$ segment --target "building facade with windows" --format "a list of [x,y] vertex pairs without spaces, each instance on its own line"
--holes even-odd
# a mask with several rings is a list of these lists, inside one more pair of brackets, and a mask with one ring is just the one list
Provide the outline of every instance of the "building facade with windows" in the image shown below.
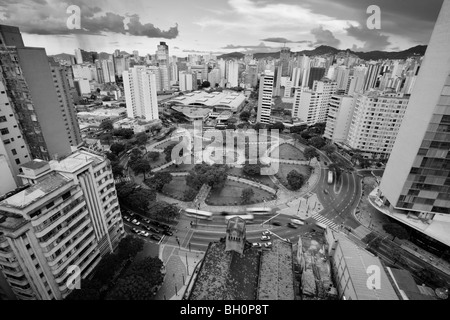
[[70,266],[78,268],[82,280],[91,273],[102,257],[115,249],[125,233],[116,194],[114,181],[109,161],[102,155],[81,149],[63,159],[50,161],[34,160],[23,165],[23,172],[20,176],[26,185],[25,189],[11,195],[4,196],[0,202],[0,272],[7,283],[0,281],[1,292],[12,292],[17,299],[26,300],[57,300],[65,298],[75,286],[68,271]]
[[257,118],[257,122],[263,123],[270,124],[272,105],[273,104],[272,99],[274,88],[274,72],[266,70],[264,74],[260,77],[259,94],[258,101]]

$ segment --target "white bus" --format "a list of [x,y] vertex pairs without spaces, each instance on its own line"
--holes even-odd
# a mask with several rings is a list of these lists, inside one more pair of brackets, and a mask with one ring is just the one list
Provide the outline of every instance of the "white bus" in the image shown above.
[[270,208],[247,208],[246,211],[248,214],[259,215],[263,215],[270,214],[272,213],[272,209]]
[[225,221],[227,222],[231,219],[235,217],[239,217],[247,221],[253,221],[254,217],[252,214],[249,214],[245,215],[229,215],[225,217]]
[[333,182],[333,173],[330,169],[328,172],[328,184],[332,184]]
[[212,218],[213,214],[211,212],[203,211],[192,209],[185,209],[184,212],[187,216],[192,217],[199,219],[212,220]]

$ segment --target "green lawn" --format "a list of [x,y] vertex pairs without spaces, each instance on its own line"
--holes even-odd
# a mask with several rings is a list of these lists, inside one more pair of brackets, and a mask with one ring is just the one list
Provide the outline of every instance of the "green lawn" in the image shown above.
[[260,183],[270,187],[276,189],[277,187],[270,178],[269,176],[251,176],[245,175],[242,168],[230,168],[229,173],[244,178],[251,180],[255,180]]
[[186,184],[186,177],[182,176],[184,177],[172,177],[172,181],[164,186],[163,189],[163,193],[174,198],[183,198],[184,196],[184,192],[189,188]]
[[[250,187],[249,185],[238,182],[227,180],[223,189],[219,190],[213,190],[210,192],[208,200],[206,202],[210,205],[238,205],[242,204],[241,194],[243,189]],[[266,191],[257,188],[253,188],[255,194],[252,198],[253,201],[259,202],[263,202],[263,198],[271,200],[273,195]]]
[[283,185],[288,186],[287,177],[288,174],[293,170],[295,170],[302,174],[305,178],[305,182],[307,181],[310,175],[310,173],[311,167],[307,166],[291,164],[280,164],[279,169],[279,171],[277,177],[283,184]]
[[291,145],[284,143],[286,144],[281,144],[279,147],[274,149],[272,153],[272,157],[276,156],[277,148],[278,150],[280,159],[293,160],[304,161],[306,160],[302,152],[296,148]]

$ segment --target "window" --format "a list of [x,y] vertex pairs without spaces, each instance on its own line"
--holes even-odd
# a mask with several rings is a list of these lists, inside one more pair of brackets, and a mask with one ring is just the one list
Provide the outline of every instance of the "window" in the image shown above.
[[0,122],[6,122],[7,121],[6,116],[0,116]]
[[3,135],[9,134],[9,132],[8,128],[2,128],[1,130],[0,128],[0,133]]
[[49,203],[46,205],[46,208],[49,209],[54,206],[54,202],[53,201]]
[[19,159],[15,159],[16,164],[20,164],[20,160]]
[[11,150],[11,151],[13,155],[17,155],[17,151],[14,149]]
[[7,140],[3,140],[3,142],[6,146],[6,144],[10,144],[11,143],[10,139],[5,139]]
[[69,192],[66,192],[66,193],[62,195],[62,199],[65,200],[71,196],[70,190]]

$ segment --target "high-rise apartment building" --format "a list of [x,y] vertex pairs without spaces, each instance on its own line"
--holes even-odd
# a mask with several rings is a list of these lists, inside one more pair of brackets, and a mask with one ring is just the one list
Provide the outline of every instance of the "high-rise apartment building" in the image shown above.
[[450,242],[450,0],[445,0],[443,4],[428,46],[423,62],[411,95],[407,111],[385,170],[375,201],[375,208],[410,227],[412,241],[425,245],[440,256],[449,248]]
[[377,87],[378,79],[379,76],[382,68],[381,64],[377,62],[371,62],[368,67],[367,74],[366,72],[365,82],[363,88],[363,92],[364,92],[370,89],[375,88]]
[[402,93],[392,93],[377,91],[369,91],[356,97],[356,103],[346,144],[352,148],[360,150],[368,156],[373,156],[381,159],[388,158],[394,145],[408,105],[409,97],[405,97]]
[[160,76],[159,77],[161,84],[161,89],[157,91],[160,91],[169,90],[170,88],[169,69],[169,49],[168,45],[164,42],[160,42],[160,43],[157,47],[156,56],[157,64],[158,62],[159,72]]
[[197,81],[196,75],[190,72],[184,71],[180,71],[179,74],[179,90],[183,92],[184,91],[191,91],[194,89],[194,85],[195,83],[196,85]]
[[124,71],[123,76],[123,82],[127,108],[127,116],[131,118],[139,117],[144,118],[147,120],[152,120],[159,119],[158,113],[157,92],[157,82],[155,72],[148,67],[142,66],[135,66],[128,71]]
[[328,114],[326,122],[326,127],[324,137],[333,141],[341,143],[347,141],[348,134],[352,120],[353,113],[356,99],[352,96],[338,95],[331,95],[329,102]]
[[295,92],[292,112],[292,116],[300,119],[310,125],[317,123],[326,122],[327,118],[328,105],[332,95],[336,93],[337,83],[325,78],[323,81],[314,81],[312,89],[306,88],[297,88]]
[[238,77],[239,73],[239,66],[238,62],[233,60],[230,60],[226,62],[226,77],[228,85],[227,87],[238,87],[239,85]]
[[325,75],[325,73],[326,69],[321,67],[312,67],[309,72],[307,85],[308,87],[308,88],[312,89],[314,84],[314,81],[320,81]]
[[72,290],[69,267],[74,266],[79,268],[81,280],[89,276],[102,257],[115,249],[125,233],[121,216],[112,173],[109,161],[102,155],[81,149],[63,159],[50,161],[34,160],[23,165],[23,172],[20,176],[26,184],[24,190],[2,197],[0,203],[0,272],[6,281],[0,281],[0,292],[12,292],[15,297],[22,300],[57,300],[65,298]]
[[266,70],[264,74],[260,77],[259,92],[258,102],[257,117],[257,122],[262,123],[270,124],[271,122],[272,99],[274,87],[274,72],[272,71]]
[[75,147],[83,142],[81,135],[74,104],[70,86],[69,81],[69,76],[67,72],[67,68],[54,61],[53,59],[49,59],[50,68],[52,73],[55,88],[57,92],[59,105],[62,112],[63,120],[64,120],[65,132],[69,140],[70,146]]
[[281,75],[282,77],[286,77],[290,76],[289,71],[289,63],[290,59],[291,51],[289,47],[282,47],[280,53],[280,66],[282,66],[282,71]]

